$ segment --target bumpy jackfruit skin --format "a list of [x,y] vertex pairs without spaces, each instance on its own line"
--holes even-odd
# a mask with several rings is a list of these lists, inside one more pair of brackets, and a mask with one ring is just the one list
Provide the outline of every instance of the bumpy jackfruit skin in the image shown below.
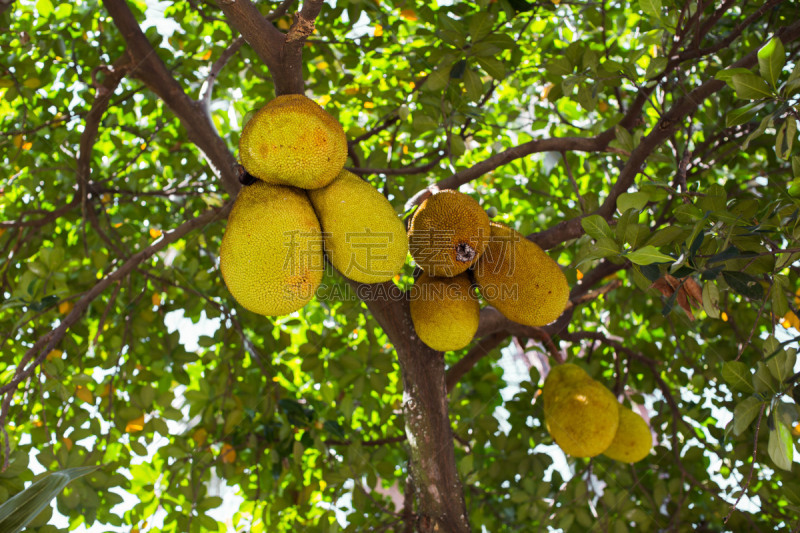
[[527,239],[521,234],[502,224],[490,222],[491,234],[487,248],[474,268],[475,278],[486,301],[511,320],[528,326],[543,326],[557,319],[566,307],[569,295],[569,287],[566,279],[558,264],[545,253],[539,246]]
[[555,441],[566,454],[576,457],[593,457],[602,453],[609,447],[615,436],[619,422],[618,404],[613,394],[601,384],[591,380],[579,380],[565,385],[559,397],[545,412],[546,428]]
[[340,123],[313,101],[302,95],[282,95],[273,100],[256,112],[243,128],[239,144],[241,162],[248,173],[268,183],[287,185],[308,189],[322,188],[332,181],[342,169],[347,157],[347,143],[344,131]]
[[477,261],[487,244],[490,232],[488,216],[482,207],[472,197],[454,190],[443,190],[426,199],[415,212],[409,228],[409,246],[411,254],[418,266],[431,275],[437,277],[452,277],[464,272]]
[[349,279],[364,283],[377,283],[389,280],[401,271],[408,253],[408,242],[405,226],[387,199],[367,182],[343,169],[338,176],[326,187],[307,192],[320,221],[324,235],[325,251],[333,266]]
[[542,396],[543,406],[546,411],[556,402],[560,400],[564,392],[568,390],[568,386],[580,381],[591,380],[591,377],[580,367],[574,364],[568,363],[553,367],[547,376],[542,391]]
[[650,430],[644,419],[638,414],[619,403],[619,422],[617,431],[611,444],[602,454],[614,460],[626,463],[635,463],[647,457],[652,447],[652,438]]
[[471,341],[477,331],[479,321],[480,305],[472,290],[469,278],[466,273],[451,278],[433,278],[427,272],[423,272],[416,280],[410,292],[410,313],[417,335],[427,345],[437,351],[445,351],[458,350],[467,346]]
[[241,189],[230,214],[220,249],[220,267],[224,281],[236,301],[250,311],[267,316],[276,316],[288,314],[301,308],[312,299],[320,284],[324,268],[321,230],[317,217],[305,192],[295,188],[259,182]]

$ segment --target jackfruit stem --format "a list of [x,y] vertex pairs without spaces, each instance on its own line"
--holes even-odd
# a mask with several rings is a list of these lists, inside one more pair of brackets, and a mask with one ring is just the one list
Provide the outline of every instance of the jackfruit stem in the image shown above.
[[455,246],[456,256],[456,260],[463,263],[471,263],[475,259],[476,253],[475,249],[471,247],[468,243],[460,243]]
[[242,185],[247,186],[251,185],[257,182],[258,180],[257,178],[245,170],[241,165],[239,168],[239,181]]

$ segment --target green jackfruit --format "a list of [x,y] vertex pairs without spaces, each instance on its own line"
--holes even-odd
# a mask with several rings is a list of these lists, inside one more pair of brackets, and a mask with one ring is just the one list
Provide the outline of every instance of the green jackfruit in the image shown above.
[[490,222],[491,236],[488,246],[474,269],[475,278],[486,301],[511,320],[529,326],[543,326],[557,319],[565,309],[569,296],[569,287],[565,277],[558,264],[545,253],[540,247],[516,231],[501,224]]
[[236,301],[250,311],[267,316],[285,315],[299,309],[312,299],[321,281],[324,268],[321,230],[317,217],[305,192],[295,188],[257,182],[241,189],[230,214],[220,249],[220,267],[224,281]]
[[347,157],[347,140],[341,124],[313,101],[302,95],[284,95],[276,98],[260,109],[244,126],[239,144],[241,163],[250,174],[268,183],[294,186],[306,189],[313,189],[323,187],[332,181],[342,169]]
[[490,232],[488,216],[481,206],[470,196],[453,190],[443,190],[426,199],[415,212],[409,228],[409,246],[411,254],[417,264],[430,275],[438,277],[452,277],[464,272],[477,261],[487,244]]
[[367,182],[343,169],[335,180],[323,188],[309,191],[309,196],[320,221],[324,234],[325,251],[332,265],[346,277],[362,283],[377,283],[387,281],[400,272],[408,255],[408,242],[405,227],[386,198]]
[[619,403],[619,425],[613,441],[603,454],[614,460],[627,463],[635,463],[645,458],[649,453],[652,447],[652,436],[646,421],[638,414]]
[[579,380],[561,384],[555,399],[545,410],[545,421],[547,430],[559,446],[566,454],[576,457],[593,457],[605,451],[613,441],[619,422],[619,415],[616,399],[612,393],[600,383],[591,379],[577,379]]
[[479,301],[475,296],[469,279],[466,273],[451,278],[434,278],[423,272],[416,280],[410,292],[410,313],[417,335],[427,345],[437,351],[457,350],[466,347],[472,340],[478,328],[480,309]]

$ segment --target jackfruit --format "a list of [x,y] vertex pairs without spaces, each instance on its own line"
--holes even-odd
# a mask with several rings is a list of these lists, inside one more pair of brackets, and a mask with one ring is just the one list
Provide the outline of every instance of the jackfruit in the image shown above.
[[305,192],[295,188],[258,182],[241,189],[230,214],[220,249],[220,266],[223,278],[229,290],[238,303],[250,311],[267,316],[285,315],[299,309],[312,299],[321,281],[324,267],[322,248],[323,241],[319,222]]
[[484,253],[474,269],[475,278],[486,301],[511,320],[529,326],[543,326],[557,319],[566,307],[569,295],[569,289],[566,278],[557,263],[546,254],[540,247],[512,229],[499,223],[491,222],[491,237]]
[[452,190],[443,190],[426,199],[415,212],[409,228],[409,245],[412,256],[417,264],[432,277],[452,277],[464,272],[477,261],[487,244],[490,232],[488,216],[481,206],[471,196]]
[[592,379],[582,368],[574,364],[566,363],[551,368],[542,391],[542,398],[544,409],[547,410],[555,403],[560,400],[564,392],[568,390],[568,386],[574,385],[577,382]]
[[616,398],[610,391],[597,381],[590,379],[579,379],[570,383],[562,384],[558,392],[558,397],[545,410],[545,421],[547,430],[559,446],[566,454],[576,457],[593,457],[605,451],[614,439],[619,422],[619,415]]
[[448,278],[433,278],[427,272],[423,272],[416,280],[410,292],[410,313],[417,335],[427,345],[437,351],[457,350],[465,347],[471,342],[478,328],[480,309],[479,302],[472,291],[471,284],[467,273]]
[[648,425],[640,415],[629,409],[619,403],[619,424],[613,441],[603,454],[614,460],[627,463],[635,463],[645,458],[650,452],[652,445],[652,437]]
[[343,169],[335,180],[323,188],[309,191],[309,197],[318,216],[324,233],[324,248],[333,266],[349,279],[364,283],[377,283],[387,281],[400,272],[408,255],[408,243],[405,226],[388,200],[367,182]]
[[342,169],[347,157],[347,141],[341,124],[316,103],[303,95],[283,95],[276,98],[257,111],[244,127],[239,144],[241,162],[248,173],[268,183],[294,186],[306,189],[313,189],[323,187],[332,181]]

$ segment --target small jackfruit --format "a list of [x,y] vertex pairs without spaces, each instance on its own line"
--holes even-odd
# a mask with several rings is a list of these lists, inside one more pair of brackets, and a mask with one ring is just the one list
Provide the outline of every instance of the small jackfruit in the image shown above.
[[409,228],[409,249],[417,265],[430,275],[438,277],[452,277],[464,272],[477,261],[487,244],[490,232],[489,219],[485,211],[472,197],[454,190],[443,190],[426,199],[415,212]]
[[552,259],[537,245],[516,231],[502,224],[490,222],[491,234],[487,248],[474,269],[475,278],[486,301],[511,320],[529,326],[543,326],[557,319],[565,309],[569,294],[569,289],[566,278],[557,263]]
[[560,400],[564,391],[568,390],[568,386],[572,385],[580,381],[592,379],[582,368],[574,364],[566,363],[551,368],[542,391],[542,398],[544,409],[547,410],[555,403]]
[[605,451],[614,439],[619,422],[619,415],[616,399],[612,393],[600,383],[592,379],[580,380],[562,385],[563,389],[558,391],[558,397],[545,411],[546,428],[555,441],[566,454],[576,457],[593,457]]
[[410,292],[410,313],[417,335],[427,345],[437,351],[459,350],[469,344],[477,331],[480,312],[480,305],[472,290],[469,276],[465,273],[449,278],[434,278],[424,271],[416,280]]
[[333,266],[349,279],[364,283],[377,283],[387,281],[400,272],[408,255],[408,243],[405,226],[388,200],[367,182],[343,169],[335,180],[323,188],[309,191],[309,197],[320,221],[324,235],[325,252]]
[[347,141],[341,124],[312,100],[302,95],[283,95],[276,98],[257,111],[244,127],[239,144],[241,162],[248,173],[268,183],[294,186],[306,189],[313,189],[323,187],[332,181],[343,167],[347,157]]
[[312,299],[321,281],[324,268],[321,230],[317,217],[305,192],[295,188],[258,182],[241,189],[230,214],[220,249],[220,267],[224,281],[236,301],[250,311],[267,316],[285,315],[299,309]]
[[627,463],[635,463],[645,458],[650,452],[652,445],[652,437],[648,425],[640,415],[620,404],[619,405],[619,424],[613,441],[603,454],[614,460]]

